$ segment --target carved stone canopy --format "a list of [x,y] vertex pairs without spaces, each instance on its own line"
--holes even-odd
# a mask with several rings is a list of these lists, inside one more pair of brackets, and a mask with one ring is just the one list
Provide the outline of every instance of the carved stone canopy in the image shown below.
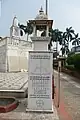
[[35,19],[31,20],[28,21],[34,26],[32,27],[36,27],[36,30],[43,31],[41,30],[46,30],[48,26],[48,30],[50,28],[52,28],[53,22],[53,20],[49,20],[48,17],[45,12],[44,13],[42,6],[40,10],[39,9],[39,14],[37,15]]
[[35,20],[48,20],[48,16],[44,13],[42,6],[40,10],[39,9],[39,13],[36,17]]

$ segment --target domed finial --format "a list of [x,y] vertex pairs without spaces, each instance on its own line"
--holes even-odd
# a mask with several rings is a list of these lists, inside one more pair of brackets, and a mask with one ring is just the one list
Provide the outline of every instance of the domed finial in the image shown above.
[[39,14],[37,15],[35,19],[37,20],[48,19],[47,15],[44,13],[42,6],[41,7],[39,11]]
[[18,20],[16,14],[13,19],[13,24],[11,25],[18,27]]
[[41,7],[39,11],[40,13],[44,12],[42,6]]
[[42,5],[41,7],[41,11],[43,11]]

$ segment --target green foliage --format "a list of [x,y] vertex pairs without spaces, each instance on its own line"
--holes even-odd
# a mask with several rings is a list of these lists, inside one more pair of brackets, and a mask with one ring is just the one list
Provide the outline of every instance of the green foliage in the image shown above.
[[[28,26],[26,26],[22,24],[18,24],[20,29],[21,29],[26,33],[24,34],[28,34],[28,35],[32,34],[33,30],[33,26],[32,25],[28,20],[27,25]],[[22,36],[22,31],[21,34]]]
[[49,29],[49,35],[51,38],[51,42],[50,40],[49,47],[53,46],[52,45],[52,42],[56,42],[56,52],[58,49],[58,41],[61,46],[62,42],[63,37],[62,36],[63,32],[58,29],[54,29],[53,31],[53,29]]
[[74,65],[66,65],[65,67],[68,69],[73,71],[74,69],[75,71]]
[[[54,29],[50,28],[49,31],[49,35],[51,38],[51,39],[48,45],[48,49],[51,50],[52,44],[52,42],[56,42],[56,50],[58,53],[58,44],[62,46],[61,48],[62,54],[62,56],[68,55],[68,54],[70,50],[69,49],[69,45],[71,41],[73,46],[74,44],[75,46],[75,53],[76,51],[76,45],[79,45],[80,43],[80,41],[79,34],[75,34],[75,32],[72,27],[68,27],[70,28],[66,28],[65,32],[63,32],[58,29]],[[33,33],[33,27],[34,27],[32,23],[29,21],[27,23],[27,26],[26,26],[22,24],[18,24],[18,26],[19,26],[21,30],[20,31],[21,36],[23,36],[23,30],[26,35],[27,33],[27,39],[29,35]],[[46,27],[45,26],[41,26],[41,30],[43,30],[44,30],[41,35],[42,37],[46,36]],[[37,30],[38,28],[40,31],[40,25],[39,28],[37,26]]]
[[80,53],[78,54],[73,54],[67,58],[67,61],[68,65],[74,65],[75,69],[80,71]]
[[50,28],[50,32],[49,30],[51,38],[53,42],[60,42],[61,39],[62,41],[62,31],[61,31],[58,29],[53,29],[55,30],[51,29]]
[[76,69],[76,70],[80,70],[80,54],[75,54],[74,57],[74,65]]
[[70,56],[75,54],[75,52],[69,52],[68,55],[69,58]]
[[73,27],[68,27],[70,28],[66,28],[66,32],[64,32],[64,35],[67,41],[68,42],[72,40],[73,39],[74,31],[72,28]]
[[71,55],[67,58],[67,61],[68,65],[73,65],[74,63],[74,55],[75,54]]
[[75,53],[76,51],[76,46],[79,45],[80,44],[80,40],[78,32],[76,35],[75,33],[75,36],[72,41],[72,45],[74,45],[75,47]]
[[63,33],[62,46],[61,51],[62,49],[62,57],[65,53],[68,54],[69,52],[69,41],[70,43],[72,39],[73,41],[74,31],[72,28],[73,27],[66,28],[66,31],[64,32]]

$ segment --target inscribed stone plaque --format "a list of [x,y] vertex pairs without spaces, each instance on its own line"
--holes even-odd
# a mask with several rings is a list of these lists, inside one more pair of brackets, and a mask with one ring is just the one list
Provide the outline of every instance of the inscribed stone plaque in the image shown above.
[[29,66],[28,73],[29,77],[28,86],[28,108],[34,110],[52,110],[52,62],[53,56],[52,52],[46,52],[34,51],[30,51],[29,54]]

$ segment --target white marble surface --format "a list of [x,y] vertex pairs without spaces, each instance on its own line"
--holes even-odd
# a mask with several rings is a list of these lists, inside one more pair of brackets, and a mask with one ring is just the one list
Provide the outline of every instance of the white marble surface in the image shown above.
[[27,83],[28,77],[27,73],[25,72],[21,72],[17,73],[0,73],[0,90],[18,90],[22,89],[23,86]]
[[32,51],[30,52],[29,53],[29,66],[28,73],[29,71],[28,75],[29,73],[28,89],[28,107],[29,109],[34,111],[34,110],[38,111],[36,110],[47,111],[52,111],[50,112],[54,111],[52,109],[52,56],[53,54],[49,52],[35,51],[37,52]]

